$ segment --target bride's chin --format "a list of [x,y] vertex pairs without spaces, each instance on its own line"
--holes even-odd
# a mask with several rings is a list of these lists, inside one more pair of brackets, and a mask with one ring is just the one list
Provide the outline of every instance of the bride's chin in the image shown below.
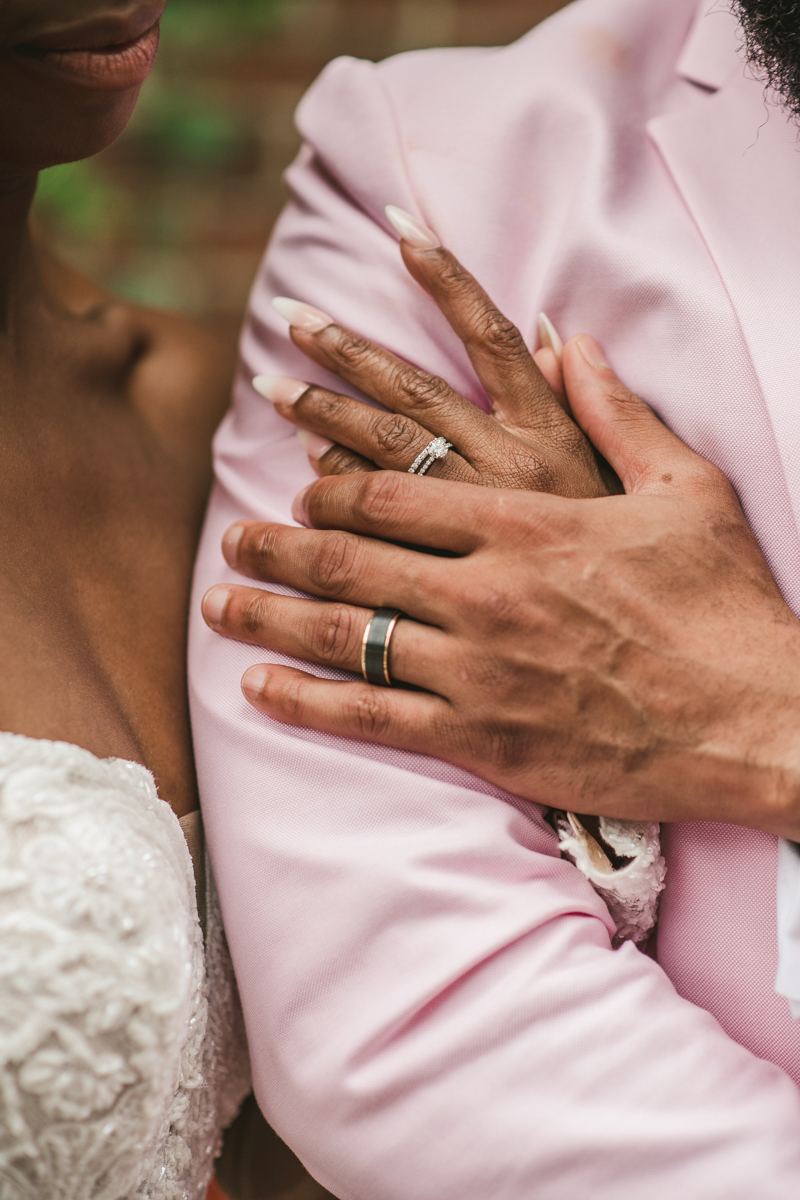
[[59,88],[37,86],[37,81],[29,77],[22,82],[11,73],[5,73],[4,55],[0,55],[0,173],[29,172],[90,157],[108,147],[125,129],[138,99],[139,87],[110,91],[79,87]]

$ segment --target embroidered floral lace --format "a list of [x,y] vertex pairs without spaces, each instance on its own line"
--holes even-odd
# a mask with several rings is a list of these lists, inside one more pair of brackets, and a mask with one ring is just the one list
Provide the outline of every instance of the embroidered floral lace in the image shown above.
[[209,877],[205,947],[197,915],[192,863],[179,823],[143,767],[119,760],[102,761],[78,747],[0,733],[0,1200],[203,1200],[224,1126],[230,1122],[249,1086],[247,1053],[239,1007],[213,885]]
[[616,946],[627,940],[637,944],[645,942],[656,924],[659,896],[665,885],[666,865],[661,853],[660,828],[658,823],[599,818],[599,830],[602,841],[618,858],[627,860],[624,865],[615,869],[604,850],[573,814],[560,814],[555,820],[562,852],[574,862],[605,902],[618,930],[612,944]]

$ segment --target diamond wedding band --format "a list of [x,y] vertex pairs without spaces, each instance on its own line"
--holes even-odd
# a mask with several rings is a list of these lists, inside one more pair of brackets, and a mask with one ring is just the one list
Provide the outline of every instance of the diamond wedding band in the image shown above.
[[417,457],[409,469],[408,473],[420,475],[424,475],[437,460],[445,457],[453,445],[443,437],[438,437],[433,439]]

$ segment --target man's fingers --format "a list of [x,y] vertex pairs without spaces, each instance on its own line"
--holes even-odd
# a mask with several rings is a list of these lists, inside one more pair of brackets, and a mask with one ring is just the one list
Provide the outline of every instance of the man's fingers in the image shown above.
[[432,297],[456,333],[463,342],[479,378],[492,404],[493,415],[506,427],[523,429],[547,443],[548,430],[561,428],[567,419],[550,386],[537,365],[520,331],[496,306],[474,277],[444,247],[418,250],[405,241],[401,245],[403,258],[411,274]]
[[569,340],[564,348],[562,360],[565,383],[575,418],[590,440],[620,478],[626,493],[664,493],[679,487],[683,492],[695,482],[703,484],[725,479],[719,471],[689,448],[661,422],[649,406],[621,383],[597,342],[587,334],[581,334]]
[[[207,592],[202,605],[203,616],[210,628],[224,636],[307,662],[360,674],[363,637],[374,610],[343,604],[299,599],[245,586],[218,585]],[[404,618],[396,624],[391,640],[388,666],[391,678],[433,691],[444,682],[439,664],[449,661],[453,652],[446,634],[435,628]]]
[[243,677],[242,689],[249,702],[262,713],[285,724],[318,730],[326,733],[439,756],[447,752],[452,711],[448,702],[439,697],[400,689],[378,688],[361,682],[347,683],[324,680],[290,667],[269,664],[250,668]]
[[487,511],[512,503],[509,492],[490,489],[490,495],[472,485],[391,472],[377,472],[364,476],[323,479],[309,486],[296,499],[292,514],[299,523],[319,529],[344,530],[377,538],[466,555],[484,545],[488,536]]
[[[240,573],[262,582],[279,584],[312,596],[370,608],[385,607],[398,608],[426,624],[438,624],[443,616],[441,597],[444,587],[444,572],[458,565],[452,560],[426,554],[338,530],[320,531],[260,522],[245,522],[230,527],[223,541],[223,550],[228,563]],[[366,483],[377,476],[365,475],[320,480],[314,487],[346,486],[350,482]]]

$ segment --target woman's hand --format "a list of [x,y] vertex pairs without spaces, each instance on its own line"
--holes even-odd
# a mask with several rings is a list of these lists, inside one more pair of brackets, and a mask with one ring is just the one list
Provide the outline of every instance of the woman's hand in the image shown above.
[[264,375],[253,381],[281,415],[301,428],[311,461],[321,475],[366,472],[381,468],[406,472],[434,437],[444,437],[454,448],[430,467],[430,476],[497,487],[529,489],[573,497],[602,496],[609,492],[591,445],[558,398],[562,388],[555,333],[545,338],[551,344],[532,357],[518,329],[498,310],[480,286],[423,225],[398,209],[387,211],[404,237],[400,247],[409,272],[429,292],[463,343],[493,408],[491,417],[451,389],[444,380],[432,376],[334,323],[327,315],[293,300],[276,300],[276,307],[290,322],[293,341],[307,356],[381,404],[386,412],[303,381]]
[[[252,578],[285,584],[319,599],[300,599],[244,587],[215,587],[203,601],[206,621],[222,634],[316,663],[359,671],[362,634],[374,607],[398,607],[409,615],[397,624],[388,657],[391,676],[425,690],[420,692],[333,681],[273,663],[250,669],[242,684],[253,706],[276,720],[443,757],[517,794],[550,806],[626,818],[730,821],[796,839],[800,834],[800,625],[783,600],[724,474],[684,446],[614,375],[590,337],[568,342],[563,359],[565,383],[576,418],[619,475],[628,495],[586,500],[470,487],[386,472],[317,481],[298,498],[297,517],[313,528],[301,529],[252,522],[233,525],[224,542],[228,563]],[[408,544],[450,550],[455,559],[416,553]]]

